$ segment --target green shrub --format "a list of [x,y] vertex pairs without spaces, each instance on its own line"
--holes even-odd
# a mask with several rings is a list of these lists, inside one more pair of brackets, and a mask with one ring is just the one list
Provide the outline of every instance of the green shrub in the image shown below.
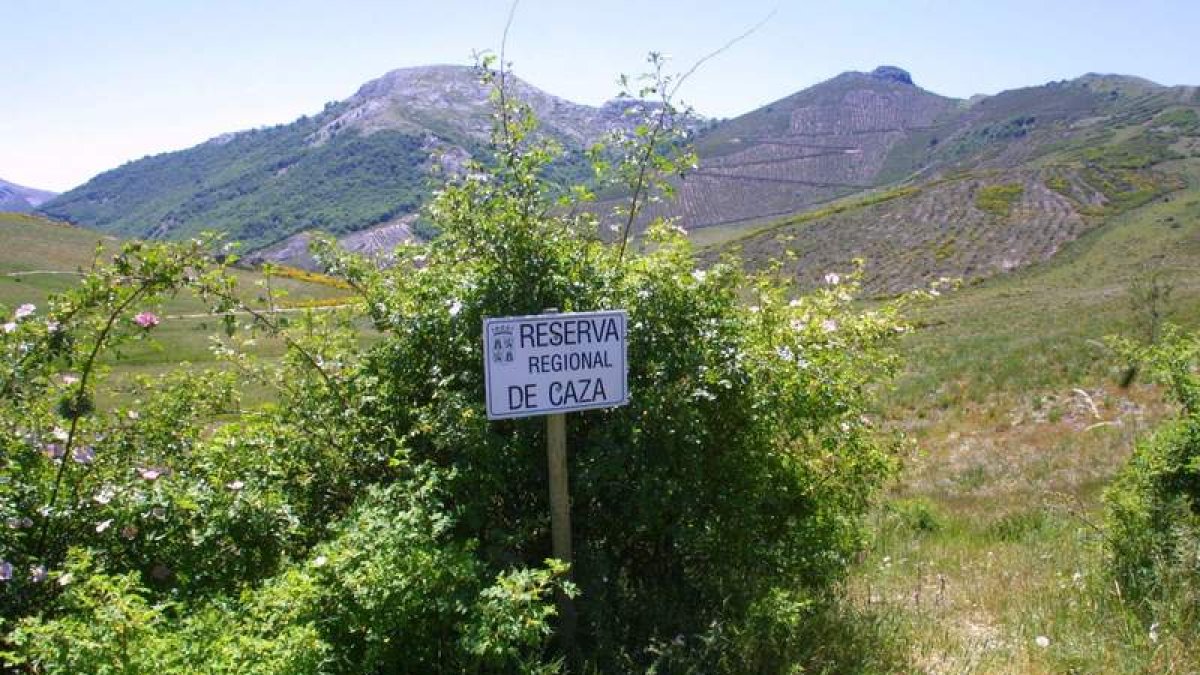
[[[553,147],[532,139],[533,118],[510,100],[501,100],[495,160],[472,169],[439,192],[427,215],[442,235],[426,247],[402,249],[388,271],[322,242],[316,252],[365,302],[342,310],[280,317],[242,304],[230,276],[201,252],[206,247],[133,246],[86,277],[82,290],[54,301],[50,320],[0,333],[1,515],[35,523],[0,532],[0,559],[19,572],[0,587],[9,659],[48,672],[549,672],[557,669],[564,650],[551,648],[555,592],[578,593],[579,637],[575,657],[599,672],[667,668],[655,654],[671,645],[671,668],[731,672],[784,670],[864,542],[860,518],[895,466],[893,448],[871,419],[871,392],[895,370],[900,304],[856,308],[857,275],[831,276],[824,289],[803,298],[768,276],[747,277],[733,260],[700,270],[687,239],[667,223],[653,223],[642,248],[604,243],[581,188],[570,205],[541,177],[556,155]],[[484,409],[481,339],[483,317],[538,313],[549,306],[566,311],[619,308],[629,311],[629,405],[572,415],[568,421],[575,558],[570,570],[550,557],[543,420],[487,421]],[[101,371],[95,356],[115,340],[145,337],[128,319],[140,304],[185,286],[207,298],[230,334],[216,349],[240,375],[276,387],[277,404],[220,421],[230,399],[229,375],[159,381],[137,410],[79,412]],[[657,109],[622,147],[653,159],[648,172],[618,161],[615,172],[646,202],[667,188],[660,178],[685,160],[669,130],[670,110]],[[287,351],[278,364],[257,363],[237,347],[265,332],[282,340]],[[364,307],[382,338],[362,350],[353,314]],[[50,451],[65,424],[66,459]],[[96,458],[69,460],[86,442]],[[64,372],[82,373],[83,382],[63,383]],[[26,572],[44,565],[50,582]]]
[[913,532],[920,533],[933,533],[942,530],[945,526],[945,517],[934,503],[924,498],[913,498],[893,501],[889,503],[888,507],[895,515],[903,526]]
[[1000,184],[980,187],[975,196],[975,206],[980,210],[1001,217],[1007,217],[1025,192],[1021,184]]
[[363,293],[374,322],[390,336],[366,357],[375,393],[374,425],[401,434],[413,461],[439,466],[448,473],[462,534],[478,541],[480,558],[493,570],[518,561],[529,566],[549,556],[542,419],[487,422],[482,410],[481,331],[483,317],[534,314],[550,306],[569,311],[623,308],[629,312],[629,406],[570,416],[568,430],[582,649],[603,669],[644,667],[648,647],[661,642],[693,644],[717,625],[740,625],[765,598],[784,591],[805,607],[827,592],[861,544],[860,516],[894,462],[865,416],[869,388],[896,365],[888,345],[900,329],[893,305],[865,313],[853,310],[853,279],[798,300],[771,278],[748,278],[729,262],[700,271],[686,238],[664,224],[650,227],[648,251],[630,258],[598,238],[588,217],[553,217],[536,174],[551,155],[542,147],[507,147],[497,158],[499,180],[472,174],[441,192],[430,211],[442,235],[427,247],[409,251],[387,272],[326,246],[322,257]]
[[1178,591],[1178,582],[1194,590],[1200,582],[1200,479],[1200,379],[1196,371],[1200,355],[1200,338],[1169,327],[1160,343],[1138,348],[1131,342],[1118,343],[1126,356],[1136,361],[1145,361],[1160,380],[1166,384],[1181,409],[1180,417],[1167,423],[1149,438],[1139,443],[1131,459],[1106,493],[1108,543],[1116,579],[1136,597],[1151,599]]

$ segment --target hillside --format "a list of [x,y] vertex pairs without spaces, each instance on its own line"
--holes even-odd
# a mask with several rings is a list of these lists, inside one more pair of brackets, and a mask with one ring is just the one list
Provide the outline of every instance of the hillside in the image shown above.
[[[1160,308],[1168,320],[1192,331],[1200,329],[1200,161],[1194,159],[1166,161],[1157,167],[1185,185],[1169,195],[1109,216],[1046,262],[946,293],[916,310],[917,329],[904,340],[907,370],[882,407],[893,428],[902,429],[913,442],[902,476],[879,513],[870,551],[848,585],[856,606],[878,617],[913,661],[907,672],[1065,673],[1189,672],[1195,670],[1194,614],[1156,640],[1154,625],[1168,625],[1160,609],[1148,616],[1141,602],[1132,602],[1107,571],[1101,497],[1136,445],[1174,408],[1144,376],[1122,387],[1127,364],[1103,345],[1105,336],[1147,337],[1146,307],[1130,302],[1134,283],[1157,274],[1172,291]],[[1035,641],[1038,635],[1050,636],[1051,649]]]
[[666,213],[679,218],[686,229],[745,222],[794,212],[883,183],[881,177],[896,146],[925,131],[957,109],[958,101],[933,94],[916,86],[907,72],[893,67],[881,67],[869,73],[848,72],[719,125],[697,138],[696,147],[701,165],[681,182],[677,202],[666,207]]
[[56,196],[57,193],[20,186],[0,179],[0,212],[29,212]]
[[[102,174],[42,206],[40,211],[50,217],[124,236],[154,238],[183,238],[207,230],[220,230],[252,247],[270,245],[302,231],[317,229],[343,234],[398,222],[416,212],[430,190],[432,173],[457,170],[467,156],[479,154],[491,127],[488,94],[471,67],[433,66],[396,70],[362,86],[352,97],[288,124],[223,135],[190,149],[143,158]],[[569,103],[513,78],[513,89],[538,112],[544,133],[562,142],[569,152],[560,169],[570,173],[584,145],[623,119],[619,106],[596,108]]]
[[[960,107],[891,145],[875,176],[879,187],[779,218],[720,224],[694,230],[697,241],[710,246],[710,258],[732,249],[741,252],[752,267],[777,262],[806,285],[814,285],[827,270],[848,268],[856,258],[866,260],[867,288],[875,293],[890,293],[921,286],[941,277],[980,279],[1049,259],[1065,245],[1114,216],[1185,186],[1179,171],[1200,156],[1200,104],[1194,88],[1167,88],[1132,78],[1090,75],[1073,81],[1007,92]],[[706,199],[719,203],[724,199],[714,188]]]

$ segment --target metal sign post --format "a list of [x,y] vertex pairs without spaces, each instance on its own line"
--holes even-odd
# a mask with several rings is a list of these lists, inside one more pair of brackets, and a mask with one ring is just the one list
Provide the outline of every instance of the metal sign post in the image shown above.
[[[628,402],[627,369],[627,314],[624,310],[562,314],[550,308],[544,314],[518,317],[485,318],[483,327],[486,401],[489,420],[547,415],[546,434],[553,557],[571,565],[572,554],[565,412],[620,406]],[[559,591],[556,597],[560,620],[559,629],[563,647],[569,653],[573,651],[576,622],[575,606],[569,597]]]

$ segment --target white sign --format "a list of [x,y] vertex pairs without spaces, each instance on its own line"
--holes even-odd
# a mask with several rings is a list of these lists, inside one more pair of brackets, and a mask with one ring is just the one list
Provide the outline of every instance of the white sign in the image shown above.
[[489,419],[503,419],[619,406],[628,403],[627,374],[627,313],[623,310],[599,312],[550,314],[517,317],[485,318],[483,328],[487,411]]

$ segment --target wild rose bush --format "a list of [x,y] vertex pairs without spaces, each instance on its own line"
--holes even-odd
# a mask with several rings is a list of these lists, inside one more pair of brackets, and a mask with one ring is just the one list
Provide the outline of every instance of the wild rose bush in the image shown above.
[[[577,595],[580,635],[572,659],[600,671],[771,672],[786,669],[804,640],[804,629],[862,544],[860,518],[894,465],[891,443],[872,427],[870,394],[898,366],[890,344],[903,330],[898,303],[858,309],[856,273],[830,274],[825,287],[804,297],[770,276],[748,277],[732,259],[701,270],[685,235],[665,223],[652,223],[638,249],[605,242],[585,188],[563,193],[541,179],[557,150],[536,136],[529,110],[498,95],[496,154],[488,164],[475,164],[438,193],[427,214],[443,234],[428,246],[403,249],[387,271],[321,242],[318,257],[362,297],[364,308],[308,313],[290,321],[241,304],[231,275],[205,253],[211,241],[184,246],[133,244],[44,312],[15,309],[0,338],[4,362],[0,378],[0,511],[7,524],[0,535],[3,653],[12,667],[35,672],[553,672],[565,662],[553,635],[555,590]],[[484,408],[481,329],[483,317],[538,313],[548,307],[576,311],[623,308],[629,312],[630,405],[571,415],[567,425],[576,558],[570,570],[551,558],[543,422],[540,418],[487,422]],[[216,348],[228,362],[228,371],[169,376],[151,384],[137,409],[96,410],[97,355],[123,340],[153,336],[155,300],[185,287],[208,299],[230,334]],[[230,419],[218,415],[236,409],[236,380],[252,377],[276,388],[277,402]],[[279,363],[260,363],[238,347],[239,338],[266,332],[283,339],[288,353]],[[647,198],[668,187],[660,178],[688,161],[679,152],[653,164],[652,181],[635,171],[617,171]],[[656,150],[666,116],[659,111],[634,133],[630,148]],[[359,347],[363,318],[382,336],[369,348]]]

